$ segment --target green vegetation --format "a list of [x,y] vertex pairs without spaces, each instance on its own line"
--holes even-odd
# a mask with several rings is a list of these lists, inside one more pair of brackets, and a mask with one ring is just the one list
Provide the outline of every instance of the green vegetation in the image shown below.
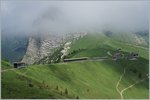
[[[144,47],[148,47],[148,43],[149,39],[147,38],[149,38],[149,34],[148,30],[144,30],[146,31],[141,31],[133,33],[127,32],[120,32],[116,31],[116,32],[107,31],[103,33],[108,37],[113,38],[111,39],[115,40],[129,44],[136,45],[134,44]],[[137,40],[136,38],[137,36]]]
[[61,50],[64,48],[61,47],[55,48],[56,49],[52,54],[48,54],[50,55],[43,58],[36,62],[34,63],[37,64],[46,64],[57,63],[61,61],[61,54],[62,56]]
[[[90,57],[99,56],[106,56],[108,51],[112,52],[113,53],[116,49],[121,48],[122,50],[122,51],[130,53],[128,52],[139,52],[139,55],[144,58],[148,59],[149,58],[148,53],[148,48],[143,48],[139,46],[132,45],[122,42],[116,40],[112,38],[110,38],[101,33],[96,33],[98,34],[91,34],[84,36],[86,37],[80,38],[76,41],[73,41],[72,45],[71,45],[70,55],[67,56],[70,57],[81,57],[86,56]],[[81,49],[82,51],[80,52],[75,53],[77,54],[71,54],[73,52],[78,50]],[[82,50],[83,48],[84,50]]]
[[78,98],[90,99],[94,98],[95,99],[120,99],[120,96],[116,89],[116,85],[121,75],[123,74],[124,68],[126,68],[126,72],[120,83],[118,88],[121,90],[133,84],[137,81],[139,81],[144,78],[146,79],[138,84],[127,90],[122,94],[125,99],[129,98],[132,99],[148,99],[149,95],[149,80],[147,77],[149,66],[148,53],[148,49],[137,46],[130,45],[108,37],[103,34],[97,34],[89,34],[77,40],[73,40],[72,43],[71,48],[67,57],[68,58],[83,57],[108,56],[107,51],[114,53],[116,49],[121,48],[123,53],[126,54],[133,51],[139,51],[140,57],[136,60],[131,60],[123,59],[114,61],[110,58],[106,60],[96,61],[85,61],[77,62],[59,63],[43,65],[44,64],[36,65],[32,65],[24,68],[2,72],[2,98],[73,98],[80,99]]
[[58,93],[58,91],[56,91],[50,87],[48,86],[50,85],[44,85],[44,84],[39,82],[35,80],[31,77],[29,77],[18,72],[19,73],[11,71],[6,71],[8,72],[3,72],[2,75],[2,98],[8,98],[17,99],[26,98],[30,99],[39,98],[37,99],[43,98],[41,99],[48,98],[67,98],[63,96]]
[[1,70],[9,69],[12,68],[11,64],[6,60],[1,60]]
[[[24,68],[19,70],[3,72],[2,75],[2,91],[5,90],[2,93],[2,98],[52,98],[48,95],[53,95],[53,98],[64,98],[68,96],[71,98],[76,98],[77,95],[81,98],[120,98],[119,95],[116,90],[115,87],[119,78],[123,71],[123,67],[127,67],[129,71],[129,69],[136,69],[137,73],[135,74],[134,72],[130,71],[127,73],[122,82],[119,88],[123,88],[133,83],[137,80],[139,80],[138,73],[142,73],[143,78],[148,72],[148,65],[144,65],[149,62],[148,61],[144,59],[140,58],[143,62],[143,66],[140,61],[122,61],[124,60],[116,61],[109,60],[107,61],[93,61],[79,62],[63,63],[48,65],[35,65]],[[136,85],[132,90],[133,95],[128,93],[123,96],[126,98],[148,98],[148,80],[145,80],[144,82],[139,85]],[[28,84],[28,79],[33,85],[33,87],[29,87]],[[62,97],[60,96],[62,91],[64,93]],[[41,90],[39,86],[41,83]],[[45,87],[47,84],[49,88]],[[136,64],[136,67],[132,67],[135,66]],[[10,93],[8,92],[11,91]],[[36,92],[39,91],[38,93]]]

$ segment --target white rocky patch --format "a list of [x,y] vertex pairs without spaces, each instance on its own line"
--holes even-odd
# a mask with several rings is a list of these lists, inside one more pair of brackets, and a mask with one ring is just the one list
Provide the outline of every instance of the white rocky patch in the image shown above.
[[50,36],[40,37],[40,39],[35,39],[37,38],[31,37],[29,39],[29,43],[27,48],[26,55],[25,54],[22,60],[22,61],[28,64],[32,64],[36,61],[38,61],[43,58],[47,56],[52,53],[52,49],[53,49],[60,46],[62,44],[58,41],[61,41],[61,39],[58,35],[58,37],[49,35]]
[[64,46],[63,50],[61,52],[62,54],[61,59],[65,58],[63,57],[69,54],[68,53],[68,52],[70,48],[69,45],[70,47],[71,42],[67,42]]
[[[28,45],[27,48],[26,53],[23,58],[22,61],[26,63],[27,64],[33,64],[33,63],[38,61],[43,58],[53,53],[53,50],[58,47],[59,47],[67,41],[70,41],[72,39],[79,39],[77,38],[82,37],[88,33],[84,32],[77,32],[75,33],[68,33],[52,34],[40,34],[42,35],[36,34],[32,34],[35,36],[30,37],[28,41]],[[71,42],[67,42],[64,46],[64,48],[61,52],[63,53],[63,56],[67,55],[69,48],[70,50],[69,44],[70,46]]]
[[135,35],[134,37],[137,44],[146,44],[145,40],[140,36]]

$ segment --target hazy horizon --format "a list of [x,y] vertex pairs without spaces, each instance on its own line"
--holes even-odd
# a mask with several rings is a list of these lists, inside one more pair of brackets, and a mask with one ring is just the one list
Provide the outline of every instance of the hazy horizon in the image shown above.
[[117,29],[125,31],[132,31],[145,30],[149,28],[149,23],[150,1],[1,1],[1,14],[2,12],[1,21],[1,25],[2,33],[17,34],[27,34],[39,32],[44,33],[56,33],[86,31],[101,31],[101,30],[106,28],[111,29]]

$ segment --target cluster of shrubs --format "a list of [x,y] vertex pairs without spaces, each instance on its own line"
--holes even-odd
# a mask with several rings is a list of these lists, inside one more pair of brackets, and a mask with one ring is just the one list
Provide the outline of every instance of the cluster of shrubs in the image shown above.
[[81,49],[73,50],[73,51],[68,54],[68,55],[63,58],[65,59],[71,57],[76,54],[80,52],[87,50],[83,48]]
[[45,57],[39,61],[36,62],[36,64],[45,64],[58,63],[61,61],[61,55],[62,57],[61,50],[64,48],[60,47],[62,48],[57,49],[54,53],[46,57]]
[[[64,48],[60,48],[58,49],[51,55],[42,59],[39,61],[35,62],[35,64],[46,64],[57,63],[61,62],[61,57],[62,55],[61,50]],[[73,50],[73,51],[68,54],[68,55],[63,58],[65,59],[71,57],[76,54],[85,50],[87,50],[83,48],[81,49]]]
[[42,88],[49,89],[49,85],[46,84],[45,81],[42,81],[42,83],[38,84],[39,89],[44,89]]
[[31,80],[25,76],[23,75],[18,75],[17,78],[22,81],[27,81],[27,85],[30,87],[34,87],[34,86]]
[[[36,85],[40,88],[38,89],[48,88],[49,86],[44,82],[46,81],[41,81],[43,82]],[[30,80],[26,81],[28,82],[28,86],[30,87],[34,87],[34,85],[32,81]]]
[[29,80],[26,76],[22,75],[19,75],[16,77],[22,81]]
[[[28,87],[34,87],[34,86],[33,82],[29,79],[28,79],[24,76],[18,76],[19,79],[23,80],[27,80],[27,83]],[[69,96],[69,92],[67,88],[65,88],[64,92],[60,89],[59,88],[58,84],[55,89],[56,90],[60,92],[60,95],[64,95]],[[43,82],[37,85],[39,88],[40,89],[47,88],[48,90],[49,86],[44,82],[46,81],[41,81]],[[77,99],[79,99],[79,96],[74,97]],[[89,91],[88,89],[87,91]],[[10,91],[11,91],[11,90],[10,89]]]
[[[65,88],[64,92],[60,89],[59,88],[58,84],[55,88],[55,90],[60,92],[60,95],[64,95],[69,96],[69,92],[67,88]],[[44,89],[42,88],[48,89],[50,87],[44,82],[46,81],[42,81],[42,83],[38,84],[39,89]],[[28,80],[27,83],[29,87],[34,87],[34,85],[31,80]],[[74,97],[77,99],[79,99],[79,96]]]
[[34,87],[34,86],[31,80],[26,81],[28,82],[28,86],[30,87]]
[[136,74],[137,72],[138,74],[138,78],[141,79],[143,78],[143,76],[141,72],[138,73],[136,69],[128,69],[131,71]]
[[[64,95],[63,94],[68,96],[69,94],[68,90],[69,89],[65,88],[64,93],[61,89],[60,91],[60,95]],[[57,85],[55,89],[58,91],[59,91],[59,86]],[[74,97],[77,99],[79,99],[79,96]]]

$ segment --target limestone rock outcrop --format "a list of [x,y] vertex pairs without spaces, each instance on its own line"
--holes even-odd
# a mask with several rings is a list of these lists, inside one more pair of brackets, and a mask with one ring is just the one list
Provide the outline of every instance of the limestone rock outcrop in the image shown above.
[[75,39],[83,36],[87,34],[85,33],[68,33],[66,34],[53,34],[35,35],[30,37],[28,41],[28,45],[27,48],[26,53],[23,58],[22,61],[23,62],[25,62],[27,64],[33,64],[33,63],[38,61],[43,58],[53,53],[53,50],[58,47],[64,44],[65,42],[70,41],[70,40],[75,38]]

